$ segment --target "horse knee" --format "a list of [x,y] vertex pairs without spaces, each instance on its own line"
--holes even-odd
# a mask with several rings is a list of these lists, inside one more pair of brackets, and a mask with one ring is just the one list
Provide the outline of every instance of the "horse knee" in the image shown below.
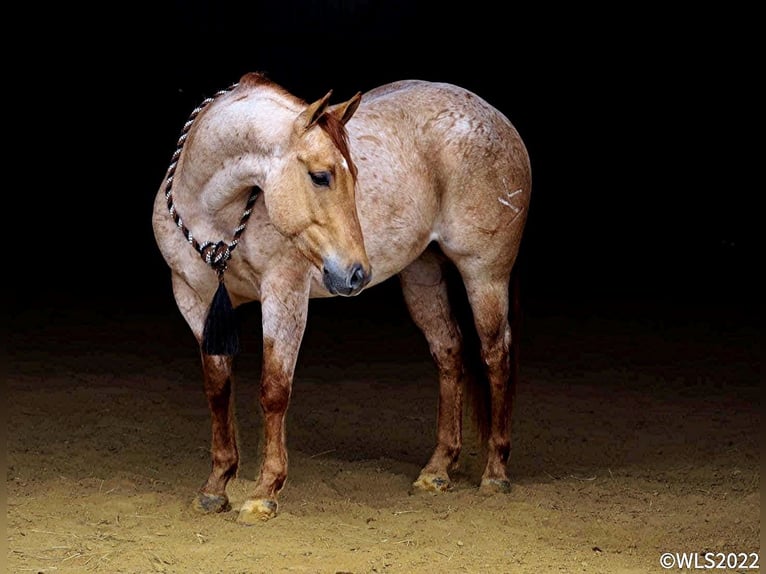
[[202,354],[202,365],[206,389],[209,395],[224,394],[230,392],[230,380],[232,369],[232,362],[230,357],[216,356]]
[[291,386],[289,382],[281,379],[269,378],[262,381],[261,386],[260,403],[264,412],[269,413],[280,413],[286,410],[289,403],[291,392]]

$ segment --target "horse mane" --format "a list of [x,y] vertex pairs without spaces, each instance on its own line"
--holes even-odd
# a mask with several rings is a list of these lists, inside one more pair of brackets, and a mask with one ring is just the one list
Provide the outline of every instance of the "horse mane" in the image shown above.
[[243,88],[250,89],[260,87],[267,87],[275,91],[285,97],[295,101],[301,102],[301,100],[289,92],[284,88],[272,80],[263,72],[249,72],[242,76],[239,81],[239,86]]
[[[319,119],[318,124],[327,134],[343,156],[347,163],[354,179],[357,177],[357,169],[351,157],[348,141],[348,135],[344,125],[333,113],[325,113]],[[267,87],[280,95],[307,106],[307,102],[297,97],[275,82],[270,79],[264,72],[248,72],[240,78],[239,85],[245,88]]]

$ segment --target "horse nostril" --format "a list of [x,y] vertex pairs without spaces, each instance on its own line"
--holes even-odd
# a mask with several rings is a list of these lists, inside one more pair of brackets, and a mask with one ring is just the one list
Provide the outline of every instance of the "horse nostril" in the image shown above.
[[362,288],[366,283],[367,277],[361,264],[355,263],[351,268],[349,276],[348,285],[352,290],[356,290]]

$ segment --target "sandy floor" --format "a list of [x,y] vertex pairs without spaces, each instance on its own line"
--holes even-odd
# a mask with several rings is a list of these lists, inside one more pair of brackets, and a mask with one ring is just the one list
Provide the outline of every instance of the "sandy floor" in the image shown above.
[[[236,512],[210,516],[195,514],[190,503],[209,470],[209,420],[194,343],[174,308],[104,312],[102,308],[18,311],[11,323],[8,414],[7,529],[9,572],[202,573],[308,572],[312,573],[661,572],[662,553],[760,552],[760,334],[753,319],[642,307],[591,310],[540,304],[526,313],[521,370],[513,421],[512,493],[482,497],[476,492],[483,456],[469,427],[453,490],[441,495],[414,494],[410,487],[434,446],[436,380],[427,347],[400,309],[371,309],[348,300],[342,308],[328,302],[314,305],[300,361],[288,423],[290,475],[280,499],[280,515],[269,523],[247,527],[235,523]],[[257,407],[259,360],[257,312],[248,313],[252,321],[235,371],[242,465],[228,492],[235,508],[246,498],[258,470],[261,415]]]

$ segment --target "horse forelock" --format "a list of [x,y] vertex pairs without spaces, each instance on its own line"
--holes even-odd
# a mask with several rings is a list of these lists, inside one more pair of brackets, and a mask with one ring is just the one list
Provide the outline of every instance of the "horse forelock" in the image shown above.
[[344,125],[336,116],[331,113],[325,113],[319,118],[318,125],[327,133],[331,140],[340,152],[345,160],[352,175],[355,180],[357,176],[357,169],[351,158],[347,132]]

